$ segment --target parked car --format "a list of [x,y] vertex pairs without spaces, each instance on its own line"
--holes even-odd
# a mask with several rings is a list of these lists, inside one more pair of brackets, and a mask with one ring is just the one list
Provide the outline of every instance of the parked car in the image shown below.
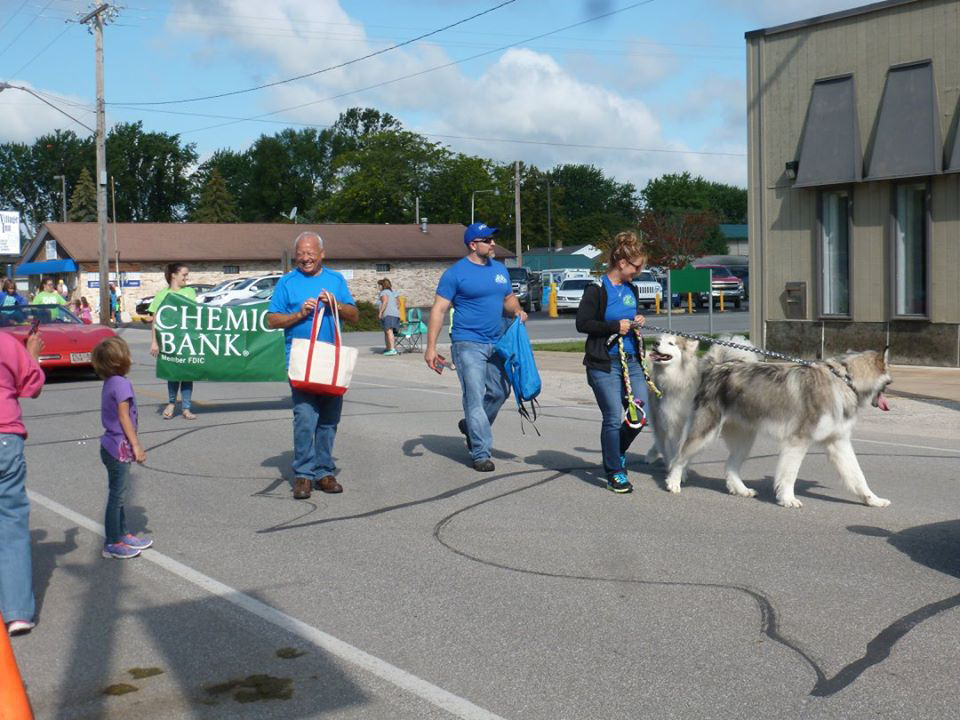
[[212,305],[222,305],[232,300],[250,298],[266,288],[273,288],[281,277],[282,273],[273,273],[269,274],[235,279],[223,287],[218,286],[203,294],[198,296],[198,301]]
[[512,267],[508,269],[513,292],[526,312],[540,311],[542,306],[542,294],[543,286],[540,274],[533,271],[526,267]]
[[589,271],[585,269],[551,269],[541,271],[541,277],[543,286],[548,289],[551,284],[555,283],[559,286],[564,280],[584,277],[588,278],[591,276]]
[[[135,310],[136,314],[146,321],[150,319],[147,311],[155,296],[149,296],[141,299],[136,305]],[[198,295],[209,290],[214,287],[212,284],[204,283],[193,283],[186,286],[195,290]]]
[[[693,267],[712,270],[712,296],[714,304],[719,304],[719,298],[723,296],[725,305],[732,303],[734,307],[739,309],[742,305],[744,294],[743,282],[733,274],[725,265],[699,264],[695,263]],[[706,293],[698,293],[695,299],[697,307],[705,307],[708,299]]]
[[557,308],[559,314],[568,311],[577,311],[585,288],[592,284],[598,284],[595,279],[587,277],[588,278],[574,278],[563,281],[558,288],[557,297]]
[[645,270],[637,274],[632,281],[638,292],[638,299],[639,305],[645,308],[649,308],[655,305],[658,294],[662,301],[663,291],[662,285],[658,282],[650,271]]
[[275,284],[258,292],[254,296],[243,298],[235,298],[222,304],[225,306],[243,306],[254,305],[270,301],[275,289]]
[[79,367],[91,367],[91,351],[101,340],[117,335],[111,328],[99,325],[86,325],[63,306],[53,304],[49,305],[7,306],[0,308],[0,332],[9,333],[25,344],[33,321],[38,320],[38,330],[44,345],[39,361],[43,369],[59,369]]

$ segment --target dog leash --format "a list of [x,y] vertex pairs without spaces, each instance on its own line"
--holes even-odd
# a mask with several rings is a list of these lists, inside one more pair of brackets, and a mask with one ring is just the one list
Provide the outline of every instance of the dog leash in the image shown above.
[[[643,402],[636,399],[633,394],[626,354],[624,348],[623,337],[618,335],[617,340],[621,367],[625,390],[625,398],[624,421],[631,429],[641,430],[647,423],[646,413],[643,408]],[[639,333],[634,330],[637,340],[642,343]],[[644,374],[646,377],[646,371],[644,367]],[[641,368],[644,365],[641,360]]]
[[[680,331],[654,326],[631,323],[631,328],[635,331],[640,327],[663,334],[668,334],[687,338],[744,351],[752,352],[767,357],[779,359],[807,367],[814,367],[819,364],[825,366],[830,372],[843,381],[856,395],[856,391],[848,374],[841,374],[835,367],[823,361],[811,361],[777,352],[763,349],[750,345],[745,345]],[[612,335],[608,340],[608,346],[612,344],[619,335]]]

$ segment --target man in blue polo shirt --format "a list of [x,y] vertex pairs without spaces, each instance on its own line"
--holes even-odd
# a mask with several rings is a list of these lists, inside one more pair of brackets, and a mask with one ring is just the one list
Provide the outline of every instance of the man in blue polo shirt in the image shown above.
[[[293,338],[310,338],[314,313],[319,298],[327,307],[317,337],[322,341],[335,343],[332,309],[335,304],[343,320],[356,323],[360,314],[342,274],[321,266],[325,256],[322,238],[314,232],[304,232],[299,235],[295,243],[295,269],[285,275],[278,281],[268,308],[267,323],[271,328],[284,330],[288,364]],[[293,492],[294,499],[308,499],[311,494],[311,486],[316,482],[316,489],[329,493],[343,492],[334,475],[333,445],[342,409],[343,396],[324,396],[305,393],[291,387],[293,406],[294,455],[293,462],[294,481]]]
[[493,348],[503,333],[503,310],[525,321],[527,316],[513,292],[507,269],[494,259],[496,229],[481,223],[473,223],[465,230],[464,241],[469,254],[444,272],[439,282],[428,325],[427,347],[424,356],[427,366],[438,372],[443,369],[435,347],[443,321],[451,306],[455,309],[451,334],[451,353],[461,385],[465,419],[460,420],[459,429],[465,435],[475,471],[488,472],[495,470],[491,457],[493,440],[491,426],[510,391],[501,360]]

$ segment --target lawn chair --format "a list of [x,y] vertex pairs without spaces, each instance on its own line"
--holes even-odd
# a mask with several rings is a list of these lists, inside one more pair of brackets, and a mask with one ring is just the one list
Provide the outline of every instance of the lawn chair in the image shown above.
[[422,352],[421,340],[427,331],[427,325],[423,322],[420,309],[416,308],[412,308],[407,311],[407,320],[401,324],[399,329],[395,331],[395,345],[396,349],[399,353],[406,352]]

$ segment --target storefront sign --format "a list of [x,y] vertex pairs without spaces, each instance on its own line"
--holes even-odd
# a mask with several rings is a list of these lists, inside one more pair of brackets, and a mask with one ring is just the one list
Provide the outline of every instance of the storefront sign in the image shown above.
[[20,234],[20,216],[19,212],[13,211],[2,211],[0,214],[0,254],[7,255],[20,255],[21,251]]
[[283,330],[270,330],[266,324],[268,303],[246,306],[212,306],[195,303],[177,294],[168,294],[157,311],[154,320],[159,348],[156,368],[157,378],[181,381],[287,381]]

